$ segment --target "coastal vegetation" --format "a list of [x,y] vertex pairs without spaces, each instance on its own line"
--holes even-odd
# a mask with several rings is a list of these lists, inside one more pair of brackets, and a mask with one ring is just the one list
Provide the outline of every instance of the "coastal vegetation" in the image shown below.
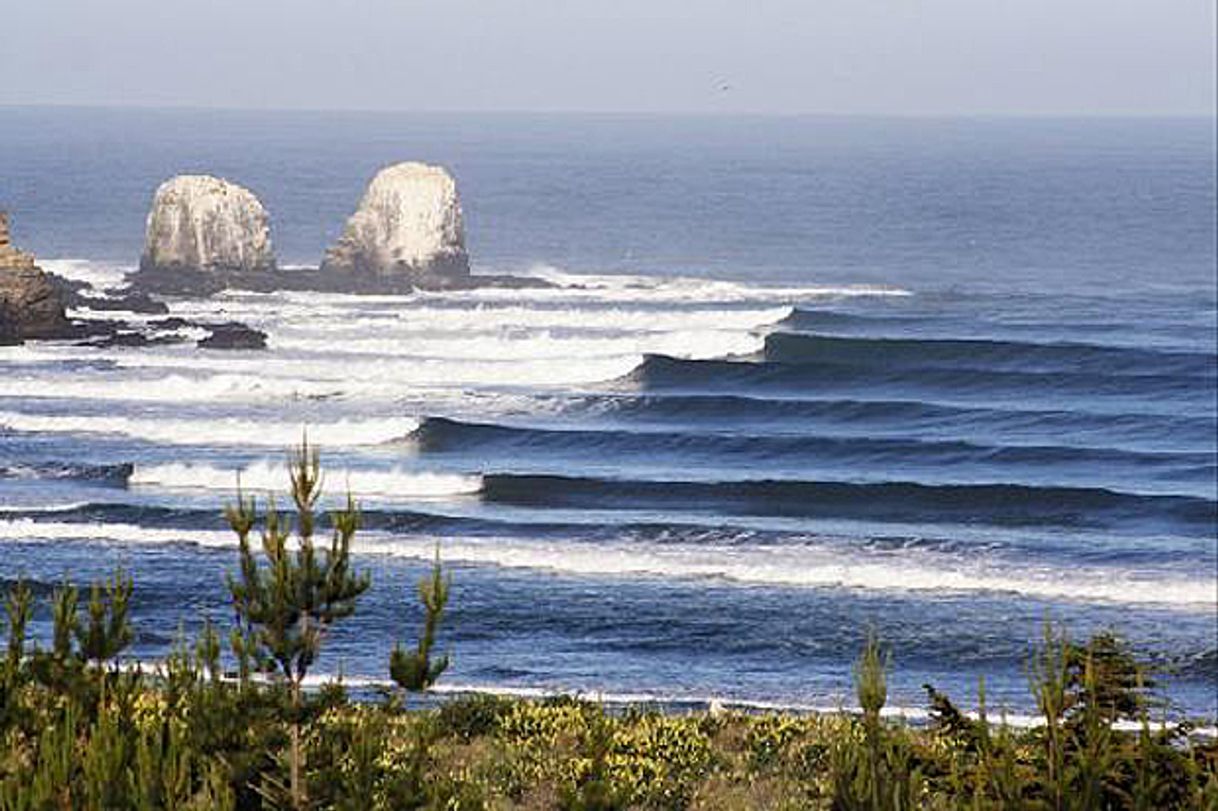
[[207,622],[192,640],[183,634],[163,663],[150,668],[126,660],[134,635],[129,609],[136,585],[122,570],[83,593],[67,580],[49,595],[50,640],[32,639],[35,592],[19,580],[5,599],[0,673],[0,811],[55,809],[564,809],[1007,809],[1218,809],[1218,746],[1185,723],[1156,723],[1151,674],[1113,633],[1078,643],[1048,624],[1029,665],[1030,689],[1042,723],[1017,728],[987,709],[984,681],[978,687],[978,712],[966,714],[947,696],[928,684],[929,721],[917,725],[887,715],[889,656],[878,636],[870,634],[853,670],[858,710],[824,714],[709,712],[673,713],[646,707],[611,708],[567,695],[530,701],[477,694],[421,704],[406,699],[433,686],[449,666],[449,654],[435,654],[449,597],[449,578],[438,556],[417,589],[422,625],[416,644],[398,644],[386,657],[387,686],[380,697],[351,697],[339,678],[307,691],[305,678],[323,654],[328,634],[354,612],[371,579],[355,568],[350,549],[360,527],[360,510],[351,498],[325,519],[317,513],[322,477],[318,453],[305,442],[291,457],[290,515],[268,500],[262,512],[241,492],[224,513],[238,540],[237,570],[226,579],[236,620],[227,634]]

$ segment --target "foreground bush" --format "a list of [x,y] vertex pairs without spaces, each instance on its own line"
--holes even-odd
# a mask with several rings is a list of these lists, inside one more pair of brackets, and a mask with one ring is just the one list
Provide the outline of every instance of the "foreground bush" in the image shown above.
[[[968,719],[958,728],[939,722],[923,729],[846,714],[822,716],[723,714],[673,715],[641,710],[609,715],[599,705],[568,699],[521,701],[474,696],[454,699],[438,709],[404,712],[396,705],[352,702],[334,688],[305,697],[302,779],[310,807],[329,809],[445,808],[450,809],[785,809],[1010,808],[1129,809],[1218,808],[1217,752],[1212,744],[1189,740],[1181,731],[1102,732],[1081,724],[1060,727],[1061,772],[1051,772],[1047,731],[990,727]],[[214,680],[194,652],[181,651],[169,677],[92,671],[87,702],[23,674],[6,698],[0,773],[0,809],[262,809],[290,805],[291,700],[280,687]]]

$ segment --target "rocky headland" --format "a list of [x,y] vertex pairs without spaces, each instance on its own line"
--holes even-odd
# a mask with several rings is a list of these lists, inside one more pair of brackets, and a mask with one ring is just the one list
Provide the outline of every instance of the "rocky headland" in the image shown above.
[[[159,319],[135,319],[133,315],[168,315],[169,307],[145,291],[132,288],[97,290],[85,283],[70,280],[46,272],[37,266],[34,255],[16,248],[11,241],[7,214],[0,211],[0,344],[18,344],[30,339],[69,340],[96,346],[137,346],[194,341],[202,348],[239,349],[260,349],[266,346],[266,334],[241,324],[197,322],[175,317]],[[115,318],[98,318],[92,314],[99,312],[114,313]],[[207,333],[203,338],[194,338],[200,329]],[[77,317],[71,317],[71,310],[77,310]],[[87,311],[89,317],[79,317]]]
[[18,343],[26,339],[63,337],[73,329],[66,315],[66,306],[63,293],[46,273],[36,266],[34,256],[18,249],[11,242],[7,214],[0,211],[0,343]]

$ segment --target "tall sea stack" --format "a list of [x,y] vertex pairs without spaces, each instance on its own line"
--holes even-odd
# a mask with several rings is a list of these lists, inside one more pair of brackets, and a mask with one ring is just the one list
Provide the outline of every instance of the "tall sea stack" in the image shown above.
[[140,263],[139,283],[166,292],[208,292],[226,286],[226,277],[274,271],[276,264],[271,242],[268,214],[257,197],[248,189],[220,178],[206,175],[179,175],[161,184],[156,191],[147,219],[145,244]]
[[465,282],[470,272],[465,246],[462,213],[454,179],[444,168],[415,162],[405,162],[383,168],[370,182],[355,213],[349,218],[339,239],[327,250],[321,269],[325,275],[349,274],[358,286],[360,279],[374,280],[380,284],[428,287],[443,287]]

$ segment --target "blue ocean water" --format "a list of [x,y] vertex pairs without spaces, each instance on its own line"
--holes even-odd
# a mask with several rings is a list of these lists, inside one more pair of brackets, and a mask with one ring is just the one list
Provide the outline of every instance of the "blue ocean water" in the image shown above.
[[453,609],[443,637],[455,656],[448,686],[682,700],[724,699],[822,708],[850,702],[850,666],[869,627],[893,647],[893,703],[917,707],[926,681],[967,700],[984,675],[991,703],[1027,711],[1025,660],[1048,619],[1079,637],[1111,627],[1165,665],[1164,688],[1183,711],[1214,716],[1218,665],[1216,238],[1214,122],[1191,120],[974,120],[416,115],[0,108],[0,205],[13,211],[15,238],[50,270],[114,287],[138,261],[145,213],[155,185],[177,172],[217,173],[254,189],[269,209],[281,264],[315,265],[378,166],[408,158],[443,163],[458,177],[475,272],[529,273],[554,281],[555,289],[371,297],[231,291],[209,300],[173,300],[174,314],[238,319],[269,332],[268,352],[211,353],[182,346],[105,349],[50,342],[0,349],[0,557],[5,581],[24,575],[47,591],[64,576],[98,577],[120,562],[136,575],[137,657],[154,658],[203,614],[226,621],[223,575],[234,566],[234,542],[218,515],[240,472],[247,487],[282,490],[284,451],[307,423],[328,464],[330,496],[352,489],[366,510],[358,556],[375,581],[356,617],[334,633],[321,666],[349,677],[383,678],[392,641],[415,633],[412,586],[439,544],[454,573]]

